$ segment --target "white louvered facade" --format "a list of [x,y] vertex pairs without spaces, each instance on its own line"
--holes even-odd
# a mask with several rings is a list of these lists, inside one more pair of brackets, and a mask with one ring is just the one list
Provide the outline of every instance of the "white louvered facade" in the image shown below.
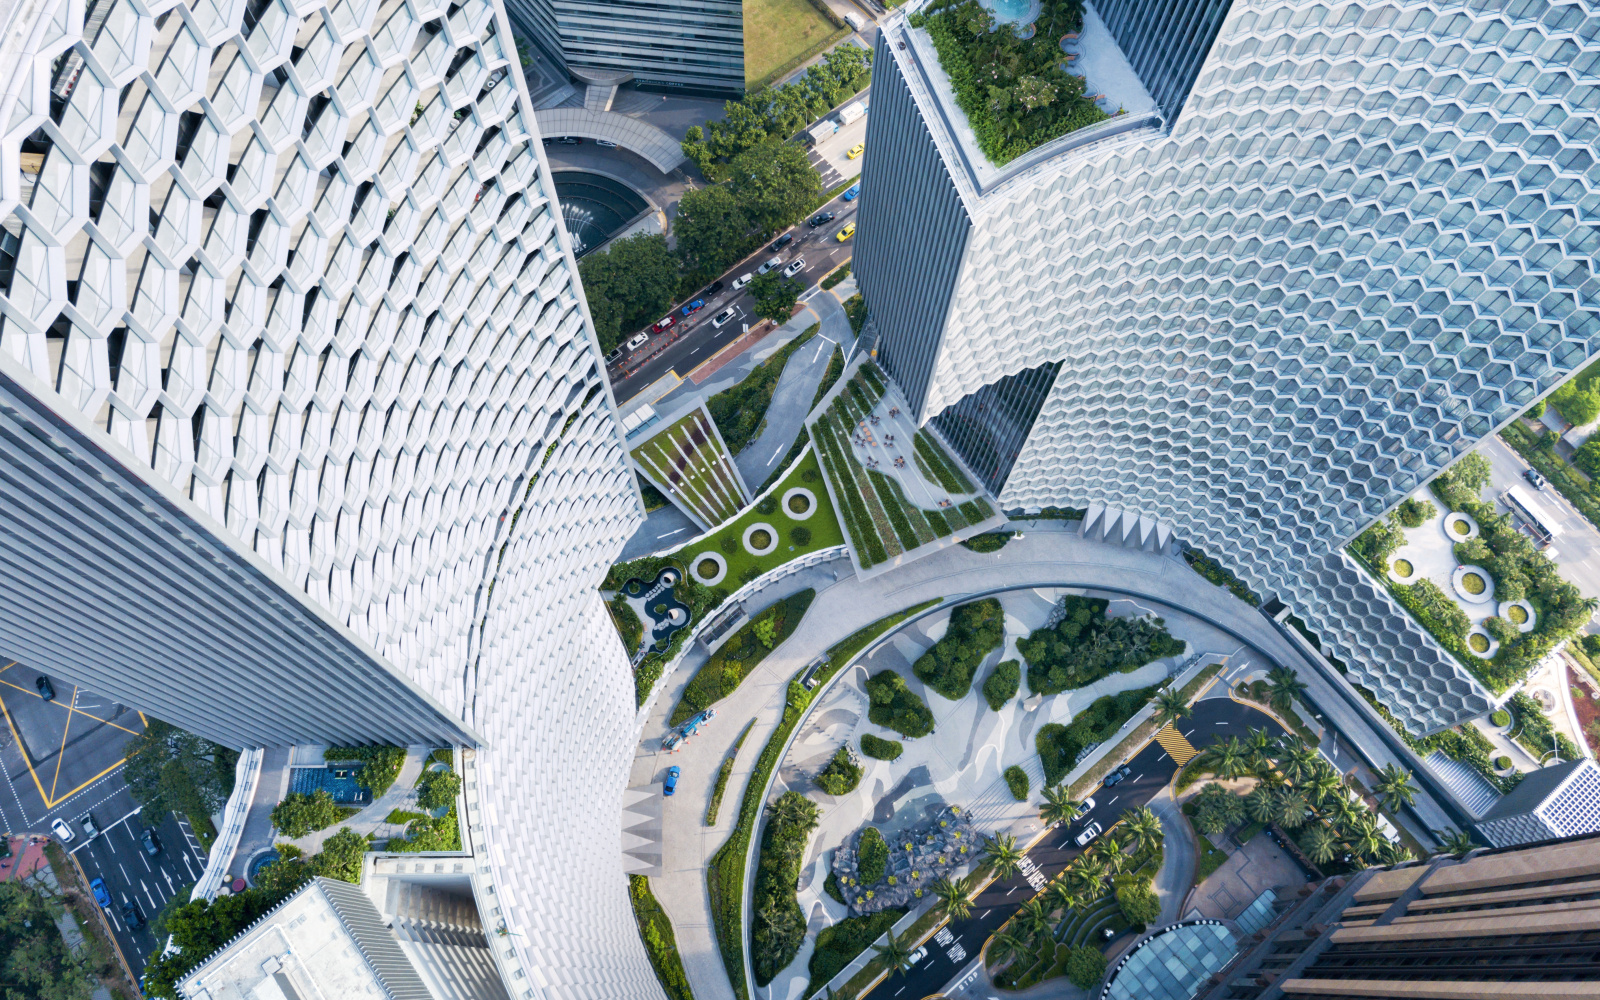
[[491,0],[0,0],[0,135],[0,503],[7,505],[0,535],[0,648],[55,674],[227,743],[481,741],[479,791],[497,915],[513,933],[490,941],[515,952],[512,997],[660,997],[626,900],[618,821],[635,736],[632,674],[594,587],[642,516],[503,8]]

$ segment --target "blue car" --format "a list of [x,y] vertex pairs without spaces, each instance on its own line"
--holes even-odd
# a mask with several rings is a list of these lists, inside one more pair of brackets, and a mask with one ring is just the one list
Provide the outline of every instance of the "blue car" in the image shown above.
[[664,783],[664,795],[669,796],[673,795],[680,775],[680,770],[678,766],[672,766],[668,770]]
[[855,199],[859,196],[861,188],[859,181],[848,189],[842,196],[843,201],[851,201]]
[[703,299],[696,299],[682,307],[682,316],[687,317],[704,307],[705,303]]
[[96,901],[101,907],[109,909],[111,905],[111,898],[102,878],[96,878],[91,881],[90,886]]

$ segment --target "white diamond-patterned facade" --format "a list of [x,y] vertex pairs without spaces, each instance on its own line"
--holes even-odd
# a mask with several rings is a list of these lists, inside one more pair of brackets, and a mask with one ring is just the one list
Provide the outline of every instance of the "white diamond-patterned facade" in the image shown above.
[[[1061,362],[1051,390],[1024,420],[1033,422],[998,493],[1004,507],[1105,504],[1159,517],[1266,595],[1281,596],[1415,732],[1430,731],[1486,709],[1486,691],[1343,555],[1343,543],[1576,370],[1600,347],[1600,175],[1595,144],[1600,135],[1600,11],[1589,3],[1233,0],[1186,103],[1163,110],[1168,131],[1150,128],[1087,144],[1071,135],[1005,169],[971,169],[926,36],[898,21],[879,44],[869,145],[913,150],[866,163],[857,271],[879,333],[880,355],[928,420],[996,380]],[[922,211],[941,244],[914,266],[896,262],[897,215]],[[919,175],[917,156],[937,164],[934,178]],[[956,262],[941,276],[938,253]]]
[[484,920],[513,932],[490,942],[506,956],[512,997],[660,997],[633,924],[622,873],[618,818],[635,736],[632,674],[594,587],[642,515],[503,9],[491,0],[91,0],[26,0],[0,11],[6,82],[0,92],[0,473],[8,499],[0,568],[8,609],[0,645],[41,668],[235,746],[312,742],[481,742],[482,813],[494,887]]

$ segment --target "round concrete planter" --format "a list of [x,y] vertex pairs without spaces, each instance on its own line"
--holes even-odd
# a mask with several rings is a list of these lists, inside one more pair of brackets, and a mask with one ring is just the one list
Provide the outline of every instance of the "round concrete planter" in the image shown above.
[[[803,487],[795,487],[785,491],[782,497],[782,513],[792,521],[803,521],[808,519],[817,511],[817,503],[815,495],[810,490]],[[804,512],[798,513],[791,509],[790,504],[792,498],[801,498],[805,500],[807,505]]]
[[[1401,584],[1411,584],[1419,577],[1419,572],[1414,561],[1400,557],[1391,558],[1388,570],[1388,574],[1391,580]],[[1410,570],[1408,574],[1401,574],[1398,564],[1402,562],[1406,563]]]
[[[1466,603],[1477,605],[1487,604],[1493,600],[1494,582],[1488,571],[1476,566],[1458,566],[1452,574],[1451,580],[1456,596]],[[1481,593],[1473,594],[1466,589],[1465,581],[1469,574],[1475,574],[1483,580],[1484,588]]]
[[[779,534],[773,526],[764,522],[758,522],[748,526],[743,533],[742,543],[746,551],[752,555],[761,556],[769,554],[775,550],[779,542]],[[762,548],[755,548],[752,542],[752,536],[759,531],[766,531],[769,537],[768,544]]]
[[[1476,625],[1467,633],[1467,649],[1475,656],[1486,660],[1491,658],[1497,653],[1500,643],[1481,625]],[[1482,651],[1474,648],[1472,640],[1473,636],[1481,636],[1488,644],[1487,648]]]
[[[719,583],[725,578],[727,571],[727,563],[723,556],[714,552],[707,551],[694,556],[690,566],[690,574],[699,583],[706,586],[711,586]],[[703,561],[712,561],[717,568],[713,574],[703,576],[700,571],[700,566]]]
[[[1536,611],[1528,600],[1500,602],[1497,611],[1498,616],[1513,624],[1522,633],[1531,632],[1536,626]],[[1510,612],[1513,607],[1520,608],[1527,613],[1527,620],[1519,624],[1510,619]]]
[[[1452,512],[1443,519],[1442,526],[1444,533],[1452,544],[1476,538],[1480,535],[1479,527],[1475,520],[1466,514],[1458,512]],[[1466,529],[1465,533],[1461,533],[1460,528],[1463,524]]]

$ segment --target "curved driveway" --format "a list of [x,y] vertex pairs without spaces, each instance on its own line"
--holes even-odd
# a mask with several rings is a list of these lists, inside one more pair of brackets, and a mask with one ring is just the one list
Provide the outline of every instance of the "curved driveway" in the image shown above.
[[[799,573],[762,591],[746,602],[753,611],[809,585],[819,593],[797,631],[761,663],[731,696],[717,703],[719,719],[670,758],[658,752],[668,713],[705,655],[692,651],[664,685],[649,708],[629,784],[637,786],[660,781],[669,765],[682,768],[678,794],[663,803],[663,875],[655,878],[656,894],[672,919],[688,978],[698,1000],[730,1000],[733,996],[714,937],[704,875],[707,860],[726,841],[756,759],[778,723],[789,678],[842,637],[884,616],[935,597],[955,598],[989,591],[1046,586],[1079,586],[1140,595],[1180,608],[1229,632],[1274,661],[1300,667],[1304,659],[1263,614],[1193,573],[1180,559],[1078,537],[1075,522],[1038,522],[1018,525],[1027,533],[997,553],[977,554],[955,545],[863,584],[843,561]],[[1299,670],[1312,698],[1380,765],[1394,759],[1354,712],[1340,713],[1341,698],[1316,670]],[[715,826],[701,825],[716,774],[747,720],[755,721],[732,770]],[[1424,821],[1438,828],[1447,825],[1442,812],[1419,795]]]

